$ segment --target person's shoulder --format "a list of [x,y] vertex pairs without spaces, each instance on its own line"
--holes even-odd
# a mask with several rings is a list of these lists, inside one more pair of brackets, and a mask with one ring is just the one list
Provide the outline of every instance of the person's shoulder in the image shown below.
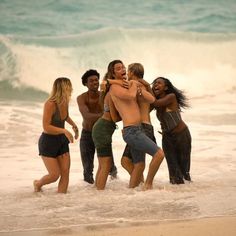
[[168,97],[168,95],[172,97],[176,97],[175,93],[171,93],[167,94]]
[[87,95],[88,91],[86,92],[85,92],[77,96],[77,100],[80,99],[85,99],[85,98]]
[[84,92],[78,95],[78,97],[84,97],[87,93],[88,95],[88,91]]
[[55,102],[50,100],[46,100],[44,104],[44,107],[48,109],[54,109],[56,105],[56,103]]
[[175,93],[170,93],[166,95],[167,98],[168,96],[168,98],[173,100],[177,98],[176,97]]
[[55,106],[56,103],[54,101],[47,99],[49,100],[46,100],[44,104],[47,105],[51,106]]

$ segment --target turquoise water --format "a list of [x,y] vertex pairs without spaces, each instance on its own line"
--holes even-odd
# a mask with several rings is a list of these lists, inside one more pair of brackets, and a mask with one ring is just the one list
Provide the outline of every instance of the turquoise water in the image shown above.
[[97,69],[103,75],[109,62],[115,59],[120,59],[127,65],[136,61],[142,63],[145,68],[145,79],[151,83],[156,76],[167,76],[177,85],[189,91],[191,96],[197,96],[208,94],[209,90],[203,84],[207,81],[211,88],[212,93],[222,92],[221,80],[224,76],[225,83],[224,92],[236,88],[235,80],[236,70],[235,60],[236,50],[236,1],[232,0],[219,1],[211,0],[186,1],[182,0],[157,1],[153,0],[146,1],[132,0],[127,1],[93,0],[43,0],[39,1],[33,0],[28,1],[18,0],[5,1],[0,0],[0,99],[21,99],[26,100],[31,99],[36,100],[45,98],[46,94],[50,91],[52,83],[57,76],[68,76],[73,81],[74,91],[81,92],[83,88],[79,80],[83,72],[91,68]]
[[28,1],[18,0],[5,1],[1,0],[0,5],[0,32],[5,35],[44,36],[55,36],[79,34],[90,31],[103,29],[108,27],[115,28],[119,27],[127,29],[143,29],[170,30],[194,32],[214,32],[229,33],[236,32],[236,2],[233,0],[196,0],[192,1],[180,0],[173,0],[161,1],[151,0],[147,1],[137,0],[122,0],[118,1],[102,0],[67,0],[44,0],[40,1],[32,0]]

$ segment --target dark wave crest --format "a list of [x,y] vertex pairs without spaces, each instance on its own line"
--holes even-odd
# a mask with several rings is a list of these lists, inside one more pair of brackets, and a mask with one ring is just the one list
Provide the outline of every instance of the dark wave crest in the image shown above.
[[45,92],[31,87],[29,87],[22,85],[16,87],[7,80],[3,80],[5,81],[0,81],[0,100],[18,100],[22,101],[23,100],[32,101],[36,101],[40,102],[45,100],[48,96],[49,95]]

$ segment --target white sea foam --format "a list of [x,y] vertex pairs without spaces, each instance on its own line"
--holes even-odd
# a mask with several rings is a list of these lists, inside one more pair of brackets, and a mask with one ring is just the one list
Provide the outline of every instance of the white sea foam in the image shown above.
[[52,81],[59,76],[68,76],[72,81],[75,93],[75,95],[85,90],[80,81],[81,75],[88,69],[93,68],[98,70],[102,78],[109,62],[115,59],[121,59],[127,67],[128,63],[139,62],[143,64],[145,69],[145,79],[151,83],[158,76],[167,76],[177,86],[187,91],[190,96],[215,95],[236,88],[236,63],[234,59],[236,52],[236,43],[235,34],[228,38],[224,35],[215,34],[207,35],[207,34],[144,30],[106,29],[80,35],[62,37],[40,37],[36,38],[12,37],[1,37],[0,42],[4,47],[1,62],[3,67],[0,80],[9,80],[15,86],[27,85],[50,93]]
[[[167,166],[164,160],[157,174],[154,183],[154,189],[146,192],[141,191],[141,187],[134,189],[128,189],[129,175],[121,168],[120,159],[125,144],[121,137],[121,123],[113,138],[113,145],[115,160],[118,170],[118,179],[114,180],[109,179],[105,191],[97,191],[94,187],[83,182],[82,171],[78,141],[70,145],[71,155],[71,169],[69,191],[67,195],[56,194],[57,183],[43,187],[43,193],[33,193],[32,181],[44,175],[46,171],[42,161],[38,155],[37,141],[42,129],[41,125],[42,103],[26,102],[1,102],[0,107],[1,117],[0,142],[0,158],[1,162],[0,173],[1,184],[0,189],[0,232],[24,231],[40,229],[54,229],[77,226],[82,227],[96,227],[109,224],[136,224],[174,219],[189,219],[209,216],[230,215],[235,215],[236,211],[235,195],[236,181],[235,173],[236,167],[235,157],[236,153],[235,145],[236,135],[236,115],[232,110],[228,111],[221,108],[227,105],[234,95],[224,94],[222,101],[216,97],[211,97],[208,105],[205,98],[192,100],[192,108],[183,112],[183,117],[188,124],[193,138],[192,160],[191,171],[193,182],[178,186],[169,185]],[[81,131],[81,118],[76,103],[72,99],[70,111],[71,117],[75,119]],[[156,130],[160,129],[154,113],[151,114],[158,144],[161,145],[161,136]],[[225,122],[228,118],[230,112],[232,122]],[[95,156],[95,172],[97,168],[97,160]],[[151,158],[147,155],[147,166]],[[211,104],[215,105],[211,110]]]

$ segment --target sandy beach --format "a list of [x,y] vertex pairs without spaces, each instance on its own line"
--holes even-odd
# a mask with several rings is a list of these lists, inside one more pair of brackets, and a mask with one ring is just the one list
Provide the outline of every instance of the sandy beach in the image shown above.
[[133,235],[138,236],[172,236],[176,235],[187,236],[191,235],[192,236],[212,236],[236,236],[236,216],[229,216],[227,217],[203,218],[199,219],[189,220],[171,221],[159,222],[155,224],[146,224],[140,223],[140,225],[131,226],[119,225],[91,225],[87,227],[83,228],[74,227],[49,230],[31,231],[18,232],[0,233],[1,236],[50,236],[63,235],[78,236],[76,235],[85,236],[129,236]]

